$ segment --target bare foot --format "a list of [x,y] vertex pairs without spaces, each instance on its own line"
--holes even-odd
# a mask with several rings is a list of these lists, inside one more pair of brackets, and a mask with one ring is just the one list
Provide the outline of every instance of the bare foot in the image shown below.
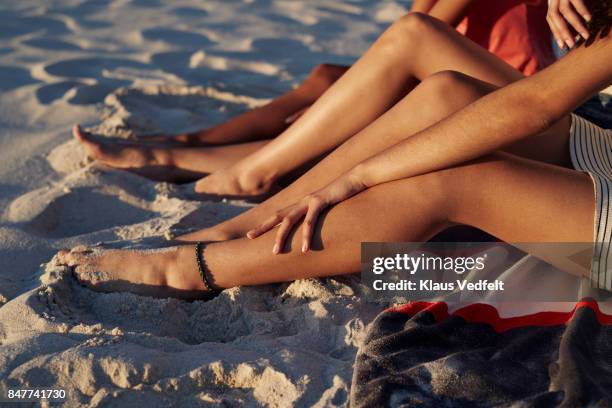
[[75,125],[73,129],[73,135],[84,147],[91,158],[111,167],[128,171],[156,181],[162,181],[179,183],[184,182],[190,182],[202,177],[204,173],[199,171],[180,168],[174,165],[172,157],[168,149],[128,141],[114,140],[105,140],[82,130],[79,125]]
[[78,124],[73,127],[73,135],[85,148],[90,157],[102,163],[115,168],[126,169],[139,168],[149,166],[166,166],[170,164],[161,149],[156,149],[146,146],[140,146],[131,142],[125,142],[118,140],[106,141],[87,132],[83,131]]
[[139,139],[139,142],[149,143],[149,142],[161,144],[171,147],[176,147],[180,146],[185,147],[202,147],[215,146],[213,145],[201,140],[205,131],[201,131],[197,132],[172,135],[166,135],[162,134],[145,136]]
[[189,245],[152,250],[141,251],[131,250],[106,250],[98,248],[77,247],[70,251],[61,251],[57,254],[61,264],[72,267],[76,277],[81,283],[97,291],[108,292],[125,291],[142,295],[162,298],[171,297],[190,299],[202,298],[209,295],[201,279],[196,262],[193,246]]

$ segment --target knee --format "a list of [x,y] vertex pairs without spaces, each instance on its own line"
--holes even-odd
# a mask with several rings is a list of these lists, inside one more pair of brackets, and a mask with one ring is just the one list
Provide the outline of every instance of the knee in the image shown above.
[[400,18],[392,24],[385,34],[388,39],[399,41],[402,44],[409,44],[414,45],[414,41],[420,38],[425,38],[430,30],[434,28],[436,19],[426,14],[418,12],[410,12]]
[[411,60],[417,58],[418,51],[430,46],[424,43],[432,38],[432,30],[436,29],[436,20],[426,14],[417,12],[410,12],[397,20],[386,30],[375,44],[377,49],[388,54],[388,60],[393,61],[399,60],[404,62],[404,64],[409,64]]
[[455,71],[441,71],[431,75],[421,82],[418,87],[428,97],[433,99],[436,107],[440,111],[444,111],[449,114],[475,101],[495,89],[492,85],[486,84],[476,79],[462,73]]
[[455,71],[448,70],[434,73],[421,82],[420,87],[427,88],[428,92],[438,95],[455,96],[457,92],[468,91],[475,93],[477,90],[476,80],[462,73]]

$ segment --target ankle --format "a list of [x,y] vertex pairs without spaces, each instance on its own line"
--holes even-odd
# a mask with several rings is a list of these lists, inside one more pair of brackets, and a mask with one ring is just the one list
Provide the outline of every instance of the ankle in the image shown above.
[[178,289],[189,290],[195,290],[199,289],[200,283],[198,278],[199,273],[195,256],[195,248],[191,245],[182,245],[169,250],[163,254],[163,258],[160,261],[164,268],[164,273],[167,286]]
[[173,157],[171,153],[168,149],[160,148],[152,148],[150,151],[150,155],[152,159],[153,164],[163,166],[171,166],[175,165]]
[[224,134],[216,131],[217,127],[213,127],[192,132],[185,135],[185,143],[191,146],[199,146],[211,144],[212,145],[221,144],[225,144]]
[[247,168],[239,169],[238,174],[237,181],[243,191],[249,191],[255,193],[264,193],[269,191],[277,179],[276,172],[271,170],[256,166],[250,166]]

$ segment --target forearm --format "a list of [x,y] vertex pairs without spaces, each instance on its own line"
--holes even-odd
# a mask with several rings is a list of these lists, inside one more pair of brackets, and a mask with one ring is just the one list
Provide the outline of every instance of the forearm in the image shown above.
[[610,77],[610,68],[606,61],[610,54],[608,45],[606,49],[593,50],[579,49],[566,56],[562,61],[535,75],[510,85],[486,96],[446,119],[363,162],[351,171],[352,177],[358,177],[366,187],[390,181],[426,173],[466,162],[500,149],[514,142],[544,130],[572,110],[587,97],[605,86]]

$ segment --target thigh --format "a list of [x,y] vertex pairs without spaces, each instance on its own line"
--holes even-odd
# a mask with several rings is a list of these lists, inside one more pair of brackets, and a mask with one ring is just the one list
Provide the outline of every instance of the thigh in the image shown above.
[[572,169],[571,156],[570,154],[569,143],[571,120],[570,115],[567,115],[545,131],[533,136],[528,137],[505,148],[504,151],[521,157]]
[[[241,284],[254,284],[347,273],[358,271],[360,264],[360,242],[417,242],[426,241],[443,228],[458,223],[476,226],[510,243],[525,242],[589,242],[593,240],[594,195],[590,177],[574,171],[501,153],[474,162],[432,173],[378,185],[336,205],[323,214],[317,223],[311,251],[304,254],[300,251],[302,237],[299,226],[293,230],[282,255],[273,255],[272,248],[277,230],[273,229],[254,240],[243,238],[210,245],[207,249],[207,265],[213,270],[235,275]],[[560,262],[539,251],[537,245],[533,254],[561,267]],[[574,254],[562,254],[563,259]]]
[[[442,172],[447,196],[449,221],[477,227],[542,259],[568,272],[581,275],[588,275],[593,247],[595,224],[595,196],[593,182],[587,174],[573,170],[504,153],[500,153],[456,168],[447,169]],[[569,243],[573,245],[551,246],[547,243]]]
[[505,153],[498,153],[470,163],[441,171],[452,208],[449,214],[451,221],[476,226],[508,242],[593,242],[595,198],[593,183],[587,174],[573,170],[519,157]]
[[398,29],[406,31],[405,39],[416,39],[419,44],[407,43],[406,47],[413,47],[414,58],[408,61],[416,77],[422,80],[432,74],[437,72],[451,70],[460,72],[498,86],[502,86],[520,79],[523,77],[522,73],[498,57],[459,33],[452,27],[432,17],[417,13],[410,13],[396,23]]

